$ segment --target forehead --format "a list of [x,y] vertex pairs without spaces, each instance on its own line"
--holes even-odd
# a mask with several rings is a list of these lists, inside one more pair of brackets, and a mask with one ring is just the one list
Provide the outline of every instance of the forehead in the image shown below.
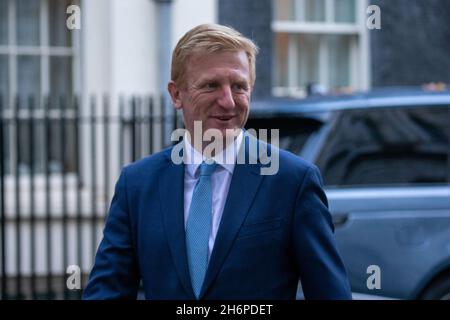
[[205,77],[230,76],[242,77],[248,79],[250,78],[250,69],[247,55],[244,50],[234,51],[230,51],[222,51],[210,53],[204,52],[196,52],[188,59],[186,68],[187,74],[187,78],[193,80],[192,77],[197,79]]

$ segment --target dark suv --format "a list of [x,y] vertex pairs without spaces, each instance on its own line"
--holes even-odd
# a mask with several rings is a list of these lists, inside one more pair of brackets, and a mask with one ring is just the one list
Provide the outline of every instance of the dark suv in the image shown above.
[[294,100],[285,99],[253,102],[247,128],[280,128],[280,147],[291,151],[316,164],[321,171],[334,223],[337,243],[347,269],[353,292],[400,299],[450,299],[450,91],[428,92],[419,89],[386,89],[363,94],[341,97],[323,97]]

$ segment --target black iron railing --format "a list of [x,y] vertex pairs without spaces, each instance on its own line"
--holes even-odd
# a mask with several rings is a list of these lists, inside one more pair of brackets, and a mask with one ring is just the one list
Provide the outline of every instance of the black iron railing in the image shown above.
[[[10,102],[0,97],[0,191],[1,299],[76,299],[80,297],[93,261],[94,255],[100,240],[104,221],[112,195],[115,182],[123,165],[158,151],[171,144],[169,133],[181,123],[179,115],[170,108],[165,97],[143,96],[127,97],[92,97],[83,101],[75,97],[17,98]],[[69,275],[65,272],[69,265],[79,266],[81,271],[81,290],[69,289],[66,282]]]

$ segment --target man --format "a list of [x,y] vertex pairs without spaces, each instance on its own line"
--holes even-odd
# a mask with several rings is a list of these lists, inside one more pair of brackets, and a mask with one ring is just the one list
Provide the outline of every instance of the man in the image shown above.
[[[250,98],[255,79],[255,57],[257,49],[253,42],[233,29],[224,26],[209,24],[198,26],[188,32],[178,43],[173,54],[171,79],[168,89],[175,107],[182,110],[187,131],[181,150],[184,162],[180,164],[174,161],[175,147],[150,156],[124,168],[119,179],[89,282],[84,292],[84,299],[136,298],[140,279],[147,299],[295,299],[300,277],[306,299],[350,299],[351,295],[345,270],[336,248],[333,236],[333,228],[319,172],[316,167],[285,151],[279,151],[279,171],[272,175],[263,175],[261,161],[250,162],[253,155],[248,145],[257,140],[241,132],[249,113]],[[223,136],[223,149],[205,152],[208,146],[204,139],[196,143],[209,129]],[[247,161],[242,164],[236,160],[243,153]],[[272,153],[279,150],[267,144]],[[231,155],[232,161],[224,161]]]

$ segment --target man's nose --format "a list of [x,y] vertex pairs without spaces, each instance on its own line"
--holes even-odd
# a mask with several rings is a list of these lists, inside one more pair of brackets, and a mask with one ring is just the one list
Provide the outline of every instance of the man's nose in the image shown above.
[[233,97],[232,90],[230,86],[224,86],[220,92],[220,95],[218,99],[218,104],[222,107],[227,109],[231,109],[235,107],[235,103]]

